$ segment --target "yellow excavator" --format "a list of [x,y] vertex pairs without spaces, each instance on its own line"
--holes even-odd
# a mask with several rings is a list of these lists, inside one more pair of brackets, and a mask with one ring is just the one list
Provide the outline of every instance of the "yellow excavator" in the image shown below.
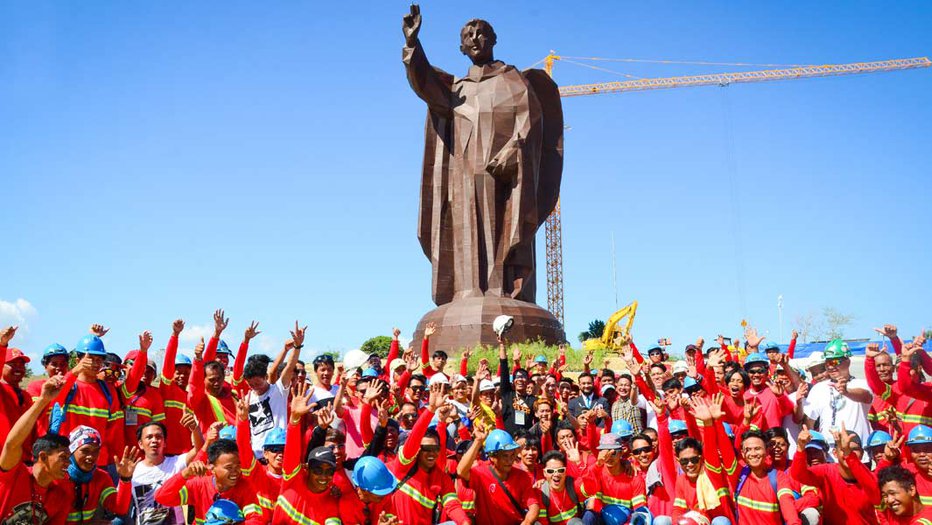
[[636,300],[615,312],[606,323],[602,336],[598,339],[588,339],[583,344],[583,348],[588,351],[604,348],[611,352],[615,352],[620,353],[622,349],[630,339],[630,332],[636,313],[638,304]]

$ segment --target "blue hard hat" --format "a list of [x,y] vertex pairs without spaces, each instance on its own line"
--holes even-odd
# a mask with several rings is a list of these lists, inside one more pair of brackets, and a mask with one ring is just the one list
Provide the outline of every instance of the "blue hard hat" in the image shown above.
[[361,377],[366,378],[375,378],[379,377],[379,375],[378,371],[373,368],[369,367],[371,368],[366,368],[362,373]]
[[175,364],[177,366],[181,365],[185,365],[192,366],[192,360],[187,356],[180,353],[176,355]]
[[500,429],[496,429],[491,431],[486,439],[484,449],[485,453],[493,453],[501,451],[508,451],[518,449],[519,445],[514,440],[512,436],[506,431]]
[[545,355],[539,355],[535,357],[534,361],[535,363],[539,363],[546,364],[548,361]]
[[755,364],[764,364],[769,365],[769,360],[765,354],[760,352],[755,352],[757,353],[752,353],[747,356],[744,363],[744,368],[747,369],[751,366]]
[[353,468],[352,477],[352,482],[358,487],[377,496],[385,496],[392,493],[396,488],[398,484],[398,480],[381,460],[373,456],[364,456],[359,459]]
[[233,355],[233,353],[229,348],[225,341],[221,340],[220,340],[218,345],[217,354],[227,354],[231,356]]
[[212,504],[205,515],[204,525],[230,525],[245,522],[245,518],[242,512],[236,503],[226,499],[219,499]]
[[892,441],[892,436],[888,433],[882,430],[878,430],[870,433],[867,440],[865,447],[868,448],[883,446],[888,442]]
[[620,438],[625,438],[630,437],[634,435],[634,428],[628,421],[621,419],[618,420],[614,421],[611,427],[611,433],[616,435]]
[[631,510],[627,507],[616,504],[610,504],[604,506],[601,511],[601,519],[605,525],[623,525],[628,522],[628,520],[631,515]]
[[677,419],[670,419],[668,426],[670,434],[674,434],[680,432],[687,432],[688,428],[685,421]]
[[759,350],[765,353],[770,350],[775,350],[779,352],[780,350],[779,346],[776,342],[768,341],[760,345]]
[[631,517],[630,521],[631,525],[653,525],[653,517],[651,512],[647,506],[635,509]]
[[932,428],[925,425],[918,425],[909,432],[906,444],[909,446],[932,442]]
[[43,353],[43,358],[47,357],[60,356],[67,356],[69,353],[67,349],[63,346],[57,343],[54,343],[47,346]]
[[828,444],[826,439],[822,433],[812,430],[814,431],[810,431],[811,441],[804,448],[815,448],[820,449],[824,451],[828,449]]
[[267,434],[263,443],[263,447],[267,447],[284,446],[285,444],[286,430],[280,427],[273,427]]
[[701,387],[700,383],[695,379],[691,377],[687,376],[683,382],[683,390],[686,391],[695,390],[699,390]]
[[226,439],[235,441],[237,433],[236,431],[236,427],[232,425],[227,425],[220,429],[219,434],[219,439]]
[[96,335],[88,334],[80,339],[77,344],[75,350],[79,354],[88,354],[94,356],[98,356],[105,357],[107,354],[103,341]]
[[728,437],[732,438],[736,437],[733,429],[731,425],[726,422],[722,422],[726,434]]

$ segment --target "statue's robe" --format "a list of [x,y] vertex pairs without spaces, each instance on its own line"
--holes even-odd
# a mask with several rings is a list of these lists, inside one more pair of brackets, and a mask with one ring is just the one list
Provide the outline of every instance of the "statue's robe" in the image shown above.
[[[522,72],[497,60],[483,66],[471,66],[467,75],[460,79],[430,65],[419,43],[402,51],[411,88],[428,104],[418,230],[419,242],[432,264],[432,297],[438,306],[460,298],[497,295],[535,303],[535,233],[556,205],[562,172],[563,117],[558,88],[545,72],[533,69]],[[504,167],[494,176],[487,167],[497,155]]]

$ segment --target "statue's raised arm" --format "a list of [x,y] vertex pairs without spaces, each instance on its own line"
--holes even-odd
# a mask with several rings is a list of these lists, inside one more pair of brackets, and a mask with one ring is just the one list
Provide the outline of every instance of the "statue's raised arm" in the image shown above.
[[414,47],[418,40],[418,34],[420,29],[422,18],[421,18],[419,5],[413,3],[410,7],[410,12],[403,17],[403,34],[404,32],[407,47]]

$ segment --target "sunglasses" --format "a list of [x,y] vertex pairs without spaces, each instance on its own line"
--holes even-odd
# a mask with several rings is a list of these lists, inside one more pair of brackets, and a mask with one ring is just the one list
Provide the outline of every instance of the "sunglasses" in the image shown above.
[[678,461],[681,466],[685,467],[688,465],[698,465],[702,459],[698,456],[694,456],[687,458],[680,458]]
[[640,455],[652,452],[653,450],[652,446],[645,446],[632,450],[632,454],[635,455]]
[[566,471],[566,467],[561,467],[559,468],[548,468],[544,469],[544,472],[549,475],[558,474],[562,474]]
[[108,368],[101,370],[102,374],[103,372],[104,377],[118,377],[122,376],[122,371],[119,371]]
[[420,392],[425,390],[427,388],[424,386],[411,386],[410,389],[415,392]]
[[440,446],[438,445],[421,445],[420,449],[422,452],[431,453],[435,453],[440,451]]
[[746,371],[750,375],[766,375],[767,373],[767,369],[763,368],[757,368]]
[[826,359],[825,362],[825,366],[837,366],[842,363],[846,361],[846,359],[838,359],[832,358],[834,359]]
[[322,476],[333,476],[335,473],[335,468],[328,466],[311,466],[307,468],[312,474]]

